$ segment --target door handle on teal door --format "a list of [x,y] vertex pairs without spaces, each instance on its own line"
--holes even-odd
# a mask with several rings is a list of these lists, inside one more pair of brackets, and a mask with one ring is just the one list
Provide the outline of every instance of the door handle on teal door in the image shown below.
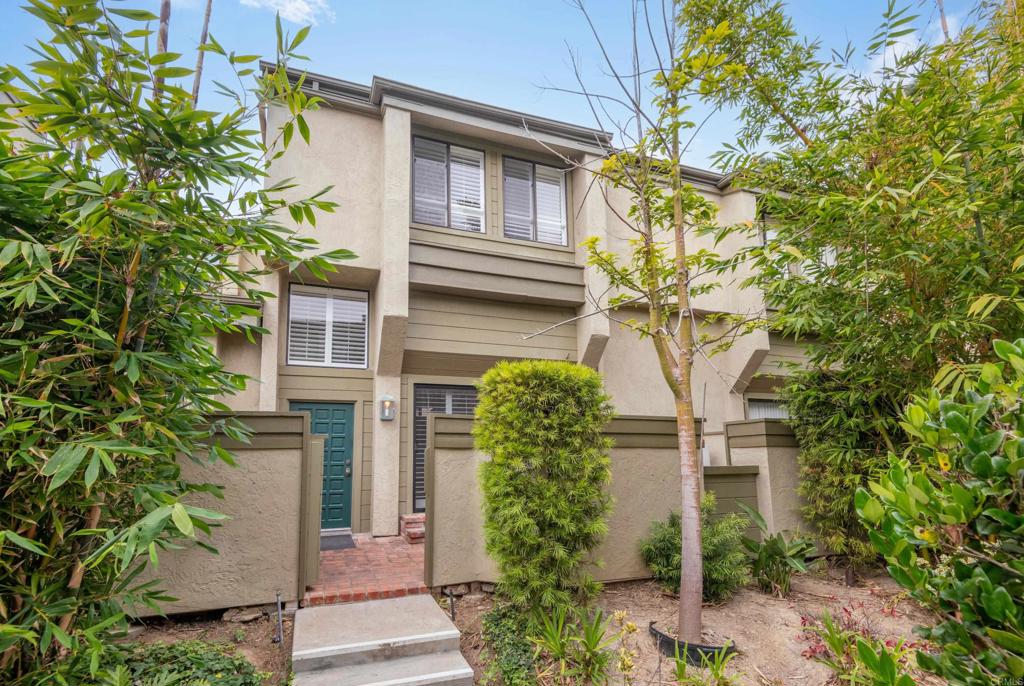
[[351,476],[352,471],[351,468],[352,467],[346,467],[345,470],[345,476]]

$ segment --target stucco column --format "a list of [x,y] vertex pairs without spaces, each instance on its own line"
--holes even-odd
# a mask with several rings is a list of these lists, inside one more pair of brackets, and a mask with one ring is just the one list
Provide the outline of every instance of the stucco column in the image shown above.
[[399,509],[400,420],[380,421],[379,416],[379,401],[386,394],[398,400],[401,396],[401,374],[408,317],[411,141],[411,124],[409,112],[386,106],[383,117],[383,143],[380,274],[376,289],[372,295],[374,313],[376,340],[373,346],[374,370],[372,513],[372,533],[377,536],[398,535]]
[[[608,249],[607,222],[607,210],[604,194],[592,184],[597,183],[592,170],[602,163],[602,159],[588,154],[583,161],[583,168],[574,171],[572,181],[575,204],[579,204],[575,225],[577,244],[591,237],[598,237],[602,249]],[[599,307],[607,304],[600,301],[599,306],[592,303],[589,298],[579,309],[579,314],[585,316],[577,322],[577,343],[578,361],[596,369],[602,357],[610,335],[610,319],[598,311]],[[584,282],[588,292],[598,297],[607,290],[607,278],[599,269],[589,267],[584,270]],[[577,260],[585,263],[586,255],[582,248],[577,248]]]
[[[260,337],[260,366],[258,376],[260,385],[257,409],[261,411],[278,411],[277,391],[278,387],[278,366],[280,339],[286,334],[280,323],[281,301],[281,276],[279,272],[274,271],[261,277],[261,289],[274,295],[265,301],[262,314],[262,326],[269,331]],[[283,297],[287,297],[286,291]]]
[[374,377],[373,430],[373,476],[371,532],[376,536],[390,536],[398,534],[399,514],[400,444],[401,435],[399,418],[389,421],[384,421],[379,418],[380,398],[386,394],[398,400],[401,395],[401,376],[383,376],[379,374]]

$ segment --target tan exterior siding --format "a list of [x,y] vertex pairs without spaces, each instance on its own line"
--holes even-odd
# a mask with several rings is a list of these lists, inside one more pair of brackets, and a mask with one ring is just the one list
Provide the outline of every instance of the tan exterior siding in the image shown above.
[[[508,303],[429,293],[414,292],[410,296],[409,320],[406,338],[406,350],[444,355],[454,357],[476,356],[490,359],[501,358],[539,358],[576,361],[576,323],[567,324],[525,341],[524,336],[534,334],[552,325],[572,318],[576,313],[571,309]],[[431,373],[443,373],[444,369],[434,369]]]
[[775,333],[769,333],[770,349],[758,370],[760,375],[783,376],[791,373],[793,365],[803,366],[807,361],[806,353],[803,345],[797,341]]

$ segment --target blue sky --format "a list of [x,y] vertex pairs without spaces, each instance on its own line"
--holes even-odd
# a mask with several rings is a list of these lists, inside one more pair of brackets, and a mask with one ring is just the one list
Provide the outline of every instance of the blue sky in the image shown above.
[[[455,95],[589,126],[595,122],[585,101],[579,96],[546,90],[544,86],[576,87],[568,48],[577,52],[588,82],[608,85],[600,71],[602,58],[583,18],[575,8],[560,0],[214,0],[210,30],[222,45],[241,54],[272,55],[274,43],[274,11],[279,11],[292,32],[305,23],[316,24],[302,50],[310,57],[309,70],[367,84],[374,74]],[[863,47],[880,22],[886,0],[790,0],[788,10],[801,34],[821,39],[825,47],[844,48],[848,41]],[[27,45],[47,34],[34,17],[13,8],[19,0],[1,0],[6,5],[0,35],[0,62],[22,66],[32,58]],[[614,58],[629,64],[629,0],[585,0]],[[171,50],[188,54],[187,65],[191,66],[199,35],[205,0],[173,0]],[[733,135],[736,126],[730,114],[717,115],[700,135],[688,161],[695,166],[708,166],[708,156]],[[909,0],[920,17],[913,40],[935,40],[939,34],[934,0]],[[201,105],[212,108],[218,105],[211,81],[227,74],[215,57],[208,60]],[[945,0],[953,29],[967,19],[972,0]],[[126,0],[121,6],[157,8],[159,0]]]

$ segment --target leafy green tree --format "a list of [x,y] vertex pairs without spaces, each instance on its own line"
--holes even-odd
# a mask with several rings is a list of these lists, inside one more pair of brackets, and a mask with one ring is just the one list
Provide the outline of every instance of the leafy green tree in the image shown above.
[[903,427],[912,439],[906,456],[891,455],[889,470],[856,494],[857,511],[871,530],[871,542],[888,563],[889,574],[942,619],[936,626],[924,628],[922,634],[939,648],[939,653],[919,652],[917,663],[956,684],[1016,683],[1024,677],[1024,340],[1013,343],[997,339],[992,344],[1000,363],[985,363],[973,381],[974,390],[942,396],[937,389],[915,400],[903,414]]
[[[124,604],[157,606],[163,598],[156,582],[138,583],[138,574],[169,546],[208,531],[221,515],[187,504],[190,493],[220,491],[216,485],[184,481],[179,461],[233,461],[211,437],[217,432],[244,439],[245,428],[232,420],[206,425],[209,413],[226,408],[218,399],[244,388],[246,378],[225,371],[208,338],[219,332],[263,333],[242,320],[258,311],[220,294],[243,295],[257,305],[268,297],[261,284],[273,267],[306,265],[318,276],[347,250],[311,258],[315,243],[278,223],[283,211],[299,222],[315,220],[315,212],[333,207],[318,196],[288,202],[281,197],[287,183],[260,190],[267,164],[296,129],[308,138],[303,111],[316,106],[280,69],[307,35],[305,28],[292,39],[278,31],[278,69],[261,75],[246,65],[257,57],[229,54],[211,37],[203,49],[227,59],[241,79],[254,76],[252,91],[233,94],[235,107],[223,114],[196,109],[191,91],[178,84],[193,71],[178,65],[180,55],[166,52],[166,21],[153,51],[152,13],[94,0],[31,0],[26,8],[50,34],[34,46],[37,57],[26,72],[12,65],[0,71],[0,88],[13,100],[0,111],[0,459],[4,495],[0,504],[0,676],[2,683],[82,683],[98,677],[109,656],[109,633],[123,623]],[[250,127],[261,107],[287,107],[292,116],[280,131],[267,131],[271,148]]]
[[614,414],[598,373],[587,367],[566,362],[531,361],[501,362],[486,372],[479,383],[479,400],[473,432],[477,448],[491,458],[481,466],[486,550],[499,567],[499,589],[518,609],[527,610],[567,606],[594,596],[599,587],[582,566],[607,532],[607,517],[612,504],[607,488],[610,479],[609,452],[612,441],[601,433]]
[[885,63],[881,71],[868,73],[853,67],[854,49],[825,59],[816,43],[800,40],[778,1],[770,0],[691,0],[685,4],[693,39],[724,21],[731,27],[720,49],[737,57],[745,75],[706,95],[712,105],[739,108],[743,130],[737,142],[726,146],[718,161],[737,176],[735,183],[759,190],[760,226],[727,227],[719,234],[761,232],[764,243],[721,262],[723,272],[744,265],[754,268],[747,285],[763,290],[772,316],[765,324],[808,343],[809,371],[796,374],[785,391],[798,427],[821,421],[821,415],[800,413],[831,407],[840,419],[830,422],[829,430],[802,431],[804,493],[809,497],[809,515],[836,550],[858,555],[863,546],[850,497],[832,499],[844,480],[865,481],[887,452],[902,449],[907,438],[893,421],[912,394],[926,390],[936,376],[940,387],[960,388],[978,364],[993,358],[991,340],[1024,331],[1024,240],[1019,173],[1024,150],[1019,77],[1024,61],[1019,10],[1012,4],[986,4],[978,9],[979,23],[938,44],[923,44],[901,53],[896,44],[914,30],[914,16],[890,4],[866,57]]
[[[688,561],[681,569],[677,630],[680,640],[701,643],[703,581],[700,503],[704,468],[698,447],[692,373],[696,361],[728,348],[737,337],[750,330],[751,318],[744,314],[701,311],[699,299],[720,287],[722,281],[708,276],[718,257],[699,241],[699,235],[717,226],[717,205],[684,178],[685,161],[703,124],[689,118],[692,100],[701,93],[718,89],[741,74],[719,45],[729,30],[725,24],[707,28],[689,42],[680,27],[688,20],[680,5],[673,5],[671,17],[649,17],[646,5],[636,6],[632,28],[633,61],[626,68],[618,68],[605,51],[607,69],[618,88],[610,93],[594,93],[581,81],[579,93],[585,96],[601,127],[617,131],[617,145],[597,164],[582,165],[598,179],[597,191],[602,193],[624,234],[626,250],[616,250],[593,237],[584,243],[588,264],[609,285],[587,316],[606,316],[652,344],[663,379],[674,400],[681,480],[680,508],[681,558]],[[665,23],[665,31],[649,32],[652,22]],[[594,26],[582,2],[576,2],[590,25]],[[595,28],[595,40],[605,49]],[[653,54],[650,65],[643,60]]]

